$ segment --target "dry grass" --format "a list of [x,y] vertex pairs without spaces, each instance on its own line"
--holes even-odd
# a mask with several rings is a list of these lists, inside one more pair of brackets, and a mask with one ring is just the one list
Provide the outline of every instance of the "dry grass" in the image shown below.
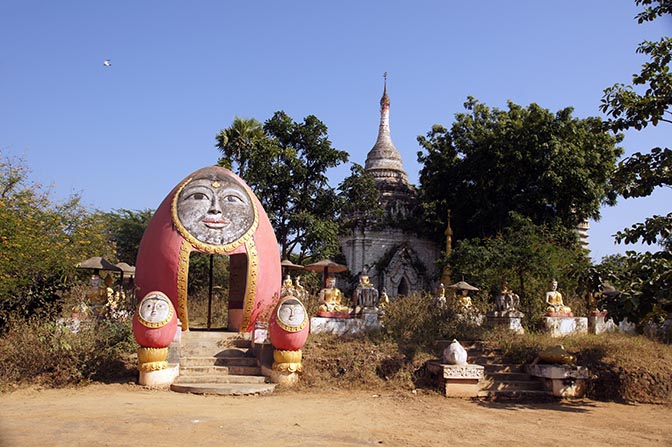
[[[206,328],[208,320],[208,295],[206,291],[189,297],[188,301],[189,319],[189,323],[190,327],[201,328]],[[225,298],[214,292],[210,312],[211,328],[226,328],[228,325],[228,304]]]
[[562,339],[551,338],[542,334],[530,334],[508,338],[494,337],[496,343],[510,359],[513,363],[528,363],[533,361],[539,351],[560,344],[569,352],[577,356],[577,364],[588,367],[596,377],[592,382],[589,397],[599,400],[652,403],[672,403],[672,346],[655,341],[643,336],[635,336],[618,333],[598,335],[585,335],[566,337]]
[[433,357],[426,353],[417,353],[411,360],[402,354],[395,343],[382,337],[376,336],[360,338],[346,338],[327,335],[318,335],[310,337],[303,349],[303,359],[304,371],[300,385],[300,389],[348,389],[371,390],[412,390],[424,385],[424,363]]
[[[588,398],[606,401],[672,404],[672,346],[654,341],[646,337],[620,334],[586,335],[567,337],[563,339],[552,338],[543,334],[516,335],[500,330],[482,331],[481,340],[494,349],[501,349],[508,361],[519,364],[532,362],[540,351],[561,344],[568,351],[577,357],[577,364],[588,367],[595,377],[588,391]],[[437,354],[430,349],[415,349],[410,357],[406,339],[388,333],[359,338],[348,338],[326,335],[311,336],[303,349],[304,372],[298,389],[309,391],[315,389],[402,390],[422,389],[432,391],[435,387],[426,374],[426,361],[437,358]]]

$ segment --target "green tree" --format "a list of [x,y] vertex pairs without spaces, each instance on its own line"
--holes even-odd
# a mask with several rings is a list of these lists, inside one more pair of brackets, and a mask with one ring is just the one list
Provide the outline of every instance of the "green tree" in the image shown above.
[[511,212],[510,219],[511,224],[496,235],[483,238],[465,239],[458,241],[450,257],[450,263],[455,275],[480,288],[490,296],[497,294],[503,282],[507,282],[521,298],[521,309],[527,316],[530,322],[538,321],[545,309],[544,296],[552,279],[558,280],[564,295],[570,300],[569,305],[575,310],[583,310],[585,303],[573,297],[577,286],[577,274],[589,266],[589,262],[572,231],[561,227],[539,226],[534,224],[531,219]]
[[239,175],[243,176],[246,171],[250,153],[254,148],[256,143],[265,138],[264,130],[261,123],[254,118],[248,119],[236,117],[230,127],[220,131],[216,136],[217,143],[216,146],[223,154],[218,163],[219,165],[233,170],[235,162]]
[[[329,139],[327,126],[311,114],[301,122],[296,122],[281,110],[263,124],[264,136],[250,139],[244,151],[229,151],[218,164],[225,166],[238,166],[240,175],[254,191],[268,215],[277,236],[283,258],[298,251],[298,262],[307,257],[331,256],[339,251],[337,236],[338,230],[337,218],[340,208],[340,203],[335,190],[328,183],[327,170],[348,161],[348,153],[333,148]],[[229,128],[221,132],[229,133]]]
[[[661,123],[670,124],[672,120],[670,108],[672,104],[672,74],[669,69],[672,58],[672,38],[666,36],[657,41],[645,41],[640,44],[636,51],[649,57],[649,61],[642,65],[641,73],[633,75],[632,85],[617,84],[605,89],[600,108],[609,118],[606,124],[609,129],[616,131],[631,129],[642,130],[650,124],[656,126]],[[644,197],[650,195],[656,188],[672,186],[672,151],[668,148],[655,147],[647,152],[637,152],[620,162],[614,176],[614,184],[620,194],[626,198]],[[656,216],[617,235],[616,242],[634,243],[640,240],[649,244],[660,241],[669,243],[670,234],[672,230],[672,213],[665,216]],[[671,14],[672,9],[672,0],[636,0],[635,4],[646,6],[636,18],[640,24]]]
[[[613,315],[617,320],[625,317],[635,322],[647,321],[657,316],[669,314],[672,310],[672,212],[664,216],[653,216],[616,234],[616,242],[628,244],[642,242],[650,245],[658,243],[662,249],[653,253],[627,252],[627,269],[616,276],[621,286],[621,294],[608,302]],[[640,73],[633,75],[631,86],[619,83],[605,89],[600,108],[609,118],[606,124],[607,128],[617,132],[630,129],[642,130],[650,124],[654,126],[672,123],[670,107],[672,103],[672,74],[669,69],[672,58],[672,38],[665,36],[656,41],[643,41],[635,51],[649,57],[649,61],[642,65]],[[656,188],[672,186],[672,149],[655,147],[648,151],[636,152],[619,163],[614,175],[614,187],[625,198],[648,197]],[[650,22],[662,17],[668,19],[672,11],[672,0],[635,0],[635,4],[645,8],[636,17],[639,24]]]
[[380,204],[378,191],[375,180],[370,174],[365,173],[364,168],[356,163],[351,164],[351,174],[342,181],[339,185],[339,195],[342,205],[340,212],[340,222],[341,226],[340,233],[345,233],[350,232],[357,228],[367,228],[376,225],[384,215],[384,211]]
[[105,237],[105,228],[103,220],[87,211],[81,204],[79,195],[59,203],[53,203],[47,191],[39,185],[29,181],[29,171],[21,158],[7,158],[0,152],[0,322],[4,323],[11,317],[28,317],[37,313],[46,313],[57,310],[58,298],[70,287],[76,264],[92,256],[105,256],[109,258],[114,254],[114,245],[109,245]]
[[508,225],[511,211],[530,218],[537,225],[560,223],[568,229],[587,218],[598,218],[600,206],[605,203],[613,204],[615,198],[610,183],[610,175],[622,150],[615,145],[622,139],[603,130],[603,122],[598,118],[577,119],[572,116],[572,108],[565,108],[554,114],[535,104],[524,107],[508,102],[508,110],[491,109],[470,96],[465,104],[466,113],[458,113],[450,129],[436,124],[425,137],[419,135],[418,140],[424,151],[418,152],[418,161],[423,164],[420,174],[420,195],[428,220],[429,226],[438,242],[445,228],[444,218],[448,209],[452,210],[454,235],[457,239],[495,235]]
[[134,265],[142,236],[153,215],[154,211],[149,209],[132,211],[132,210],[121,209],[110,212],[104,212],[100,214],[105,223],[108,231],[108,241],[116,247],[116,257],[118,261]]

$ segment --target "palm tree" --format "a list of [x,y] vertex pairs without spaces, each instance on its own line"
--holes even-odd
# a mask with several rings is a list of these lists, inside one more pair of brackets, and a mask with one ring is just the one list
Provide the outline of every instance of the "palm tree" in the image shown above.
[[246,169],[248,160],[248,152],[256,142],[264,138],[265,134],[261,122],[253,118],[249,119],[244,118],[240,118],[236,116],[231,126],[220,131],[216,137],[217,141],[216,147],[222,152],[223,156],[217,163],[232,170],[234,163],[238,165],[238,170],[237,174],[242,177]]

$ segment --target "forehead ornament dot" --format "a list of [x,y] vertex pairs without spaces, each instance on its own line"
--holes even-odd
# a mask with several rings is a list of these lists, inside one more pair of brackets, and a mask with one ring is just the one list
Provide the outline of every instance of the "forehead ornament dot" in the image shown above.
[[214,188],[219,188],[220,186],[220,182],[218,181],[213,181],[211,185]]

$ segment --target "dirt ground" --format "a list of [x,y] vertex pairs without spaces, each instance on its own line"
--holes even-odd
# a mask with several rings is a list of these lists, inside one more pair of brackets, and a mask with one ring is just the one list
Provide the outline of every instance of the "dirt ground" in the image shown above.
[[540,446],[615,446],[672,445],[672,406],[628,405],[583,400],[563,403],[531,404],[488,403],[446,398],[437,394],[389,393],[333,391],[319,393],[302,391],[281,390],[266,396],[228,397],[181,394],[165,390],[148,389],[132,384],[95,384],[83,388],[55,390],[21,390],[0,395],[0,447],[45,446],[362,446],[370,445],[403,446],[489,445]]

